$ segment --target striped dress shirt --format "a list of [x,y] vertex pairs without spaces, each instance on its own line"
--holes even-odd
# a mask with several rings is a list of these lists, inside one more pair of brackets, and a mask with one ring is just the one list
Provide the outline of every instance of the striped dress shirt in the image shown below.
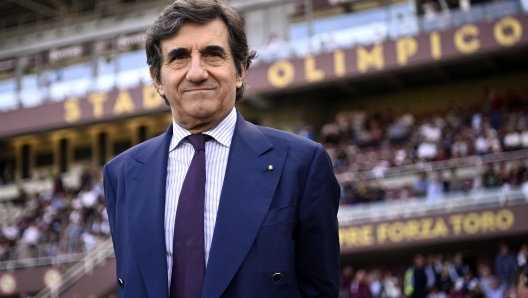
[[[222,188],[226,170],[229,152],[237,118],[236,110],[234,107],[230,114],[217,125],[203,133],[215,138],[205,144],[206,162],[206,184],[204,209],[205,262],[207,263],[213,235]],[[192,133],[177,125],[173,120],[173,135],[169,149],[166,183],[165,228],[166,256],[167,260],[169,292],[171,282],[174,227],[177,208],[181,189],[188,169],[190,165],[195,152],[194,148],[185,138]]]

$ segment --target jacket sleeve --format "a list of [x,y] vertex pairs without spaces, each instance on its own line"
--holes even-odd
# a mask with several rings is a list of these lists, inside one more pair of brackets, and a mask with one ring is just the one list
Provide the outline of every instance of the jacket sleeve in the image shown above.
[[109,165],[105,165],[103,172],[103,178],[104,194],[108,216],[114,249],[114,253],[116,251],[116,247],[115,222],[116,198],[116,190],[112,181],[112,180],[108,166]]
[[295,264],[299,290],[303,297],[339,297],[339,258],[340,252],[337,216],[340,194],[340,187],[335,177],[329,157],[321,145],[317,145],[311,164],[307,180],[305,184],[298,211],[299,222],[296,237],[296,255]]

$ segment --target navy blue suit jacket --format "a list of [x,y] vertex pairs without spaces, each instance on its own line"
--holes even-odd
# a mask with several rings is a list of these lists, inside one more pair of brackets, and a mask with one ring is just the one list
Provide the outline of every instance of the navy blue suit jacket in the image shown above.
[[[202,298],[227,297],[272,297],[338,297],[339,277],[339,248],[337,214],[340,188],[335,178],[329,158],[322,146],[304,138],[280,131],[254,125],[245,121],[239,113],[232,141],[202,293]],[[104,169],[104,188],[117,264],[117,278],[123,280],[124,286],[117,285],[119,297],[163,298],[168,297],[168,285],[164,227],[165,196],[168,150],[172,135],[172,125],[165,133],[130,149],[109,162]],[[276,273],[282,274],[282,280],[273,282],[272,277]],[[273,170],[268,170],[269,165],[274,166]]]

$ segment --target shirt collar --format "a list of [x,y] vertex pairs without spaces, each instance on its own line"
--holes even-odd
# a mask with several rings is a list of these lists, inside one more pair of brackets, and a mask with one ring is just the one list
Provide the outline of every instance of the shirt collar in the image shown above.
[[[219,143],[229,148],[231,143],[235,128],[237,117],[236,108],[233,107],[232,111],[221,122],[215,126],[203,132],[203,133],[212,137]],[[189,131],[181,127],[173,120],[173,135],[169,149],[169,152],[175,149],[184,141],[186,142],[185,138],[191,134]]]

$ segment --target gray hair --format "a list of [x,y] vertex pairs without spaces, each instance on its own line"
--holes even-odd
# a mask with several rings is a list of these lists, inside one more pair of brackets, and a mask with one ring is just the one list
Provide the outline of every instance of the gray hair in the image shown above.
[[[189,21],[200,24],[205,24],[216,19],[221,19],[227,26],[229,35],[228,39],[232,56],[234,60],[237,75],[241,74],[243,70],[247,70],[256,56],[256,52],[250,49],[247,40],[246,34],[244,29],[245,21],[241,15],[232,7],[221,0],[177,0],[167,7],[153,24],[147,31],[146,50],[148,64],[153,70],[154,75],[157,80],[161,80],[161,72],[162,56],[160,44],[163,40],[170,38],[177,34],[185,21]],[[236,89],[236,102],[243,98],[243,94],[247,83],[243,82],[242,86]],[[168,104],[167,98],[164,98],[166,103]]]

